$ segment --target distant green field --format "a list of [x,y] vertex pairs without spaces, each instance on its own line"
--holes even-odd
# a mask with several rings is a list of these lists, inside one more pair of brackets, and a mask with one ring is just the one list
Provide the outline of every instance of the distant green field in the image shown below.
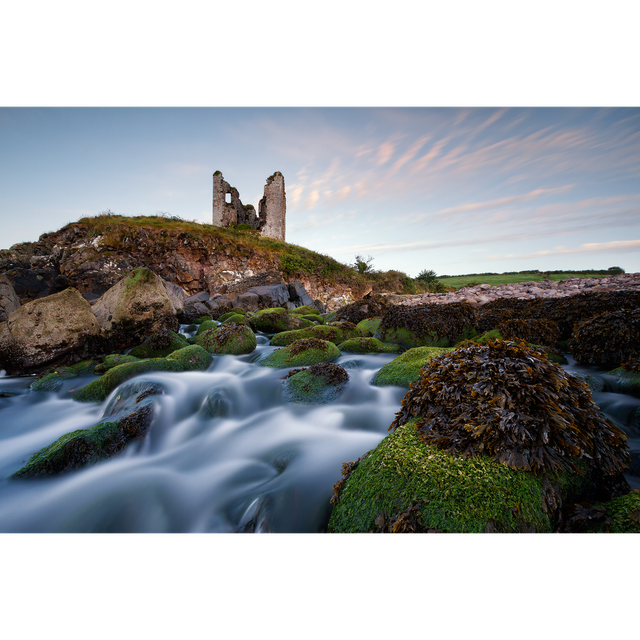
[[[439,276],[438,279],[445,287],[453,287],[457,289],[466,286],[481,284],[487,284],[494,286],[505,284],[514,283],[535,281],[536,282],[546,279],[546,274],[540,273],[528,273],[508,274],[487,275],[474,274],[459,276]],[[602,271],[554,273],[549,274],[549,280],[559,281],[572,277],[588,278],[597,277],[602,277],[613,274],[605,270]]]

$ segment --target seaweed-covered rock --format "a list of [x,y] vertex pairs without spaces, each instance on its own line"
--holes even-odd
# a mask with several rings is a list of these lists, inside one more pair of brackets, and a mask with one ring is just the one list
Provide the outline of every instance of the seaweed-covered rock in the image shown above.
[[335,316],[337,320],[345,320],[354,324],[358,324],[363,320],[369,318],[381,318],[393,305],[389,304],[385,296],[378,294],[373,294],[349,304],[341,308],[337,311]]
[[401,349],[400,346],[394,343],[384,343],[372,337],[360,337],[344,341],[338,345],[339,350],[344,352],[365,354],[388,353],[400,353]]
[[365,334],[355,327],[352,323],[346,322],[339,322],[334,324],[320,325],[312,326],[308,328],[291,331],[286,331],[273,336],[270,342],[271,346],[285,346],[292,343],[297,340],[309,338],[315,338],[328,341],[337,345],[349,339],[360,337],[365,337]]
[[571,352],[577,363],[595,365],[605,368],[614,368],[629,360],[640,357],[640,309],[629,310],[624,309],[613,312],[607,312],[580,322],[574,328],[574,332],[570,342]]
[[333,509],[328,528],[329,533],[366,532],[553,532],[559,512],[558,502],[554,497],[570,491],[563,484],[564,477],[539,477],[527,471],[511,468],[482,455],[466,459],[460,454],[449,454],[434,445],[425,444],[418,431],[416,418],[398,428],[356,463],[343,464],[343,479],[334,484]]
[[550,346],[554,346],[558,341],[560,334],[559,328],[556,322],[545,319],[533,319],[520,318],[505,320],[499,323],[497,328],[503,337],[508,340],[515,339],[519,339],[532,344]]
[[443,305],[429,304],[411,307],[407,306],[393,306],[383,316],[379,327],[374,336],[382,341],[395,342],[406,348],[422,346],[443,347],[451,346],[458,340],[475,336],[477,332],[474,328],[477,316],[475,308],[469,303],[464,302]]
[[296,341],[281,349],[277,349],[265,358],[257,361],[260,366],[280,368],[291,367],[301,367],[313,365],[322,362],[330,362],[341,356],[340,352],[336,345],[331,342],[314,338],[304,338]]
[[366,333],[364,334],[373,336],[379,328],[381,322],[381,318],[367,318],[357,323],[356,327],[361,331]]
[[399,386],[409,388],[412,383],[418,380],[421,368],[433,357],[442,353],[453,350],[449,348],[424,347],[418,347],[408,350],[385,365],[375,374],[372,380],[372,384],[376,386]]
[[110,369],[102,376],[83,387],[73,396],[74,400],[81,402],[101,402],[119,385],[137,375],[153,371],[165,371],[176,372],[198,370],[206,370],[210,361],[210,354],[204,349],[198,345],[192,345],[171,353],[168,357],[142,360],[118,365]]
[[257,344],[257,340],[253,331],[245,324],[228,321],[215,328],[207,330],[196,337],[196,343],[215,355],[224,355],[228,354],[235,355],[247,354],[254,351]]
[[349,378],[345,369],[337,364],[322,362],[303,369],[294,369],[288,372],[284,380],[283,396],[288,402],[307,404],[322,404],[334,401],[343,389]]
[[626,444],[626,437],[615,425],[600,414],[585,383],[568,374],[559,366],[550,362],[535,349],[524,344],[500,341],[483,345],[473,345],[434,357],[421,370],[419,380],[411,386],[390,429],[396,428],[414,418],[419,418],[417,426],[424,443],[432,444],[449,452],[468,456],[485,455],[512,468],[530,470],[536,473],[567,471],[578,474],[577,461],[586,460],[590,468],[605,476],[619,476],[628,467],[630,459]]
[[130,351],[130,355],[139,358],[160,358],[165,357],[173,352],[188,346],[188,343],[185,337],[173,331],[160,331],[152,334],[140,345]]

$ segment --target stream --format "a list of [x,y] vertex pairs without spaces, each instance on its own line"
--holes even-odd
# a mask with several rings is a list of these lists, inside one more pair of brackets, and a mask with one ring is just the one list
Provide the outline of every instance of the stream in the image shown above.
[[[96,378],[92,375],[66,380],[56,393],[32,392],[29,387],[34,377],[0,377],[0,532],[122,533],[239,532],[312,533],[326,532],[333,484],[340,479],[341,463],[355,460],[383,440],[407,389],[396,387],[376,387],[369,384],[375,373],[396,356],[390,354],[362,355],[344,353],[336,362],[349,371],[349,382],[336,400],[326,405],[289,404],[282,397],[282,378],[288,370],[257,366],[256,360],[276,349],[268,345],[270,335],[258,334],[258,346],[251,355],[214,357],[207,371],[178,373],[150,372],[123,383],[103,403],[79,403],[70,398],[76,390]],[[122,454],[86,468],[55,477],[9,481],[5,478],[22,466],[32,454],[70,431],[90,427],[116,413],[119,399],[138,388],[141,382],[160,386],[165,393],[150,397],[157,411],[144,441],[130,443]],[[592,394],[598,407],[628,435],[631,452],[640,452],[640,432],[633,414],[640,406],[640,399],[624,394],[604,391]],[[566,370],[600,375],[604,373],[592,367],[580,367],[571,360]],[[626,475],[631,487],[640,489],[640,477]]]

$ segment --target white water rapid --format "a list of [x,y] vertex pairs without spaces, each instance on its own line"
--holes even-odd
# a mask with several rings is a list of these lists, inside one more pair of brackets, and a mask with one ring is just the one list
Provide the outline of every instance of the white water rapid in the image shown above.
[[[265,335],[259,335],[257,351],[249,355],[215,357],[207,372],[147,373],[123,384],[101,404],[80,403],[70,399],[75,390],[95,377],[91,376],[65,381],[57,393],[30,392],[31,377],[0,377],[0,427],[0,532],[321,532],[326,530],[333,484],[340,479],[341,463],[355,460],[378,444],[387,432],[406,390],[398,387],[376,388],[369,383],[376,371],[395,356],[343,354],[337,362],[350,373],[346,388],[333,403],[322,405],[289,404],[281,398],[282,378],[288,369],[263,368],[255,364],[256,359],[272,350]],[[32,454],[72,430],[90,427],[117,411],[116,400],[141,381],[156,383],[165,393],[151,397],[158,411],[144,441],[129,444],[122,454],[89,467],[55,477],[26,480],[6,480],[7,476],[20,468]],[[632,412],[640,405],[639,399],[616,393],[595,393],[596,403],[629,435],[631,450],[640,451],[640,432],[633,422]],[[640,488],[636,477],[628,476],[632,486]],[[569,370],[588,370],[571,364]]]

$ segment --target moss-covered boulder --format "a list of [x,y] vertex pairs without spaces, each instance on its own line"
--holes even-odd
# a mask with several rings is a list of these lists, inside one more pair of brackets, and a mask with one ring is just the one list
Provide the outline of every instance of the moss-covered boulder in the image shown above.
[[618,367],[608,372],[611,375],[616,376],[617,380],[617,384],[616,391],[637,397],[640,397],[640,371],[626,369],[623,367]]
[[288,372],[283,384],[283,396],[288,402],[306,404],[324,404],[335,400],[348,382],[349,376],[344,368],[332,363],[322,362],[303,369],[294,369]]
[[340,322],[335,324],[322,325],[318,325],[307,328],[294,331],[286,331],[273,336],[270,342],[271,346],[285,346],[292,343],[297,340],[309,338],[314,338],[331,342],[337,345],[349,339],[360,337],[366,337],[366,335],[349,322]]
[[142,359],[147,358],[160,358],[168,356],[171,353],[189,345],[185,337],[173,331],[159,331],[152,334],[140,345],[134,348],[130,351],[129,355]]
[[23,479],[54,475],[80,468],[110,457],[122,451],[131,440],[144,438],[153,418],[153,408],[149,404],[126,416],[112,421],[104,421],[88,429],[81,429],[64,435],[51,444],[35,453],[23,467],[10,476],[10,479]]
[[105,356],[103,362],[95,366],[94,373],[101,374],[116,366],[132,362],[137,362],[141,359],[127,354],[112,354]]
[[249,326],[248,320],[248,316],[242,314],[232,313],[227,316],[222,322],[223,324],[232,323],[241,323],[245,324]]
[[420,371],[419,379],[411,386],[390,429],[395,431],[359,461],[343,465],[343,479],[336,483],[332,500],[335,506],[329,525],[329,531],[436,531],[457,532],[480,531],[554,531],[562,524],[562,504],[598,499],[608,501],[631,491],[623,475],[630,462],[625,435],[599,412],[586,385],[523,342],[498,341],[456,349],[431,358]]
[[376,386],[399,386],[409,388],[412,383],[418,380],[421,368],[433,357],[447,351],[451,351],[451,348],[424,347],[418,347],[408,350],[385,365],[375,374],[372,380],[372,384]]
[[240,307],[238,307],[233,310],[220,315],[217,319],[221,324],[234,316],[240,316],[244,317],[246,315],[246,311]]
[[196,337],[196,344],[201,346],[214,355],[238,355],[252,353],[255,349],[257,344],[257,340],[253,331],[246,324],[228,321],[219,326],[205,331]]
[[596,532],[623,533],[640,533],[640,491],[635,490],[623,496],[619,496],[608,502],[602,503],[596,503],[596,507],[603,509],[606,517],[604,521],[595,526],[591,531]]
[[303,305],[305,306],[296,307],[293,312],[298,315],[310,315],[319,316],[320,314],[319,310],[315,306],[311,305]]
[[556,477],[550,481],[523,470],[514,470],[485,456],[464,459],[462,455],[451,455],[433,445],[428,445],[420,438],[415,418],[397,429],[358,462],[343,465],[344,478],[334,485],[334,506],[328,528],[330,533],[369,532],[550,532],[554,530],[557,513],[547,500],[548,484],[558,483]]
[[102,376],[83,387],[73,395],[73,399],[80,402],[101,402],[119,385],[135,376],[152,371],[163,371],[176,372],[196,370],[206,370],[210,361],[210,353],[198,345],[191,345],[172,353],[164,358],[155,358],[137,361],[118,365],[110,369]]
[[330,362],[338,358],[341,354],[336,345],[330,342],[313,338],[306,338],[294,342],[281,349],[277,349],[265,358],[257,361],[257,365],[268,367],[282,368],[289,367],[299,367],[310,366],[322,362]]
[[313,322],[292,316],[283,308],[269,308],[258,311],[248,318],[249,326],[255,331],[259,331],[267,333],[279,333],[314,326]]
[[374,336],[378,330],[381,322],[381,318],[366,318],[357,323],[356,327],[367,335]]
[[207,330],[216,328],[220,324],[217,322],[210,319],[197,326],[196,333],[195,335],[198,335],[202,333]]
[[92,360],[86,360],[71,366],[65,367],[58,367],[37,378],[30,386],[33,391],[50,392],[55,391],[60,388],[64,380],[72,379],[84,374],[89,374],[93,373],[96,362]]
[[347,340],[339,344],[338,347],[342,352],[365,354],[388,353],[401,353],[401,347],[394,343],[383,343],[375,338],[371,337],[360,337]]

